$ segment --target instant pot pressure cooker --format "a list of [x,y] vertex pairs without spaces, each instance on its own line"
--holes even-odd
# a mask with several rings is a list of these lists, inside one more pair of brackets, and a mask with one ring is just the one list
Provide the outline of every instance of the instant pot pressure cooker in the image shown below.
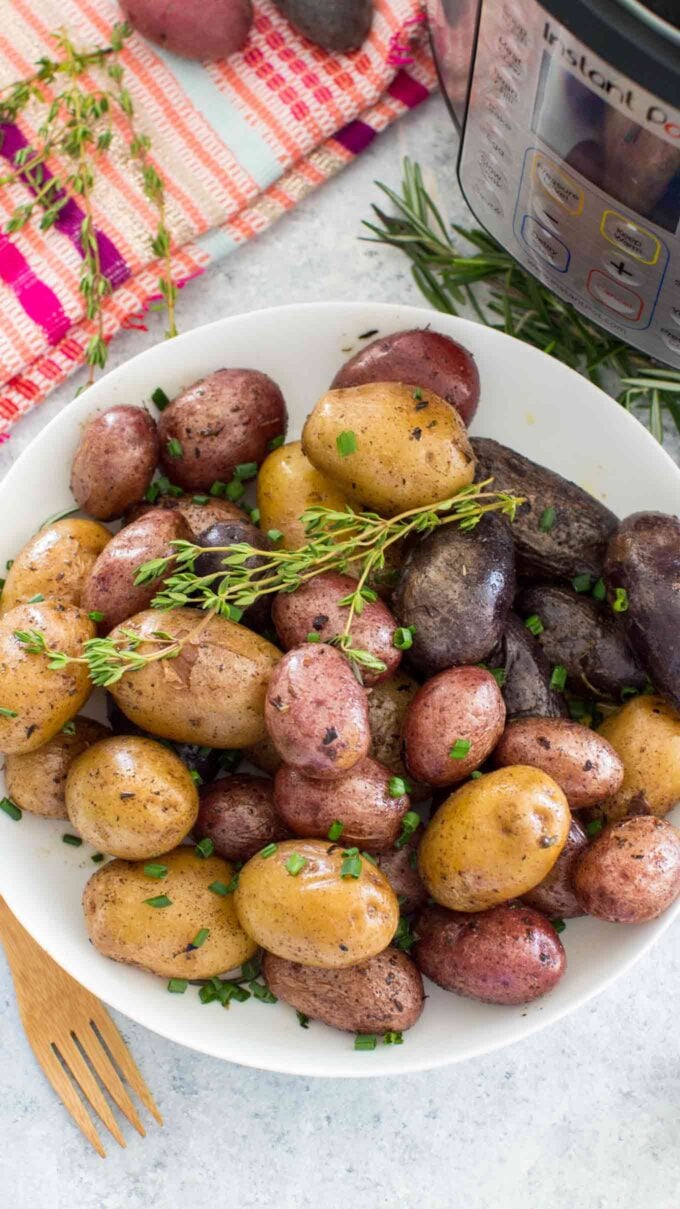
[[[441,82],[461,134],[457,174],[466,200],[481,225],[529,271],[585,315],[629,343],[674,366],[680,366],[680,0],[488,0],[430,0],[430,18],[433,46]],[[461,87],[460,63],[470,64],[465,88]]]

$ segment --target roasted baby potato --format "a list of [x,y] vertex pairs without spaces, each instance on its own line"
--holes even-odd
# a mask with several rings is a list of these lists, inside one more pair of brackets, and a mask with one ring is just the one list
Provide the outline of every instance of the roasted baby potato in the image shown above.
[[507,727],[494,751],[494,760],[498,767],[521,764],[541,769],[556,781],[566,796],[572,811],[595,805],[617,792],[623,782],[624,770],[623,763],[612,746],[599,734],[577,722],[566,719],[525,718],[513,722]]
[[230,481],[238,464],[263,462],[271,441],[285,434],[287,423],[286,404],[278,387],[266,374],[251,369],[221,369],[199,380],[183,391],[163,410],[159,423],[159,435],[161,464],[169,478],[189,492],[208,491],[215,481]]
[[521,591],[514,606],[523,619],[537,615],[543,628],[536,637],[550,665],[566,667],[567,685],[574,692],[591,697],[595,695],[619,701],[624,690],[643,691],[647,682],[646,675],[629,647],[619,620],[609,607],[565,587],[548,584],[540,584]]
[[253,20],[252,0],[231,0],[226,4],[221,0],[202,0],[200,11],[176,0],[121,0],[121,7],[131,23],[143,36],[166,50],[185,58],[209,61],[225,58],[244,46]]
[[20,755],[7,755],[5,759],[5,778],[7,794],[21,809],[45,817],[63,819],[68,818],[65,800],[65,785],[68,772],[75,759],[93,744],[110,734],[109,729],[93,719],[79,715],[72,721],[67,731],[62,730],[41,747]]
[[513,1005],[529,1003],[551,991],[563,975],[566,965],[566,956],[558,935],[547,919],[532,908],[522,905],[502,904],[480,914],[450,912],[439,906],[425,908],[416,922],[417,942],[411,954],[424,974],[446,990],[487,1003]]
[[[348,858],[343,847],[319,840],[294,839],[280,843],[272,855],[257,854],[242,868],[234,898],[240,924],[250,937],[269,952],[307,966],[334,968],[351,966],[382,951],[391,941],[400,919],[397,900],[385,877],[375,865],[355,852]],[[343,862],[351,861],[359,875],[343,874]]]
[[[340,604],[357,588],[357,581],[348,576],[334,572],[326,572],[308,580],[295,591],[279,593],[275,598],[272,610],[272,617],[282,648],[287,650],[305,643],[309,634],[318,634],[320,642],[327,642],[343,632],[347,619],[347,607]],[[354,618],[352,625],[352,643],[355,648],[367,651],[384,665],[384,671],[362,669],[363,682],[367,687],[389,678],[396,671],[401,659],[401,653],[394,645],[397,623],[387,607],[381,600],[365,603],[362,612]]]
[[413,912],[426,902],[428,893],[418,871],[417,860],[417,852],[423,830],[419,828],[406,843],[399,848],[395,846],[377,854],[378,865],[397,896],[401,910],[405,913]]
[[267,953],[263,962],[263,974],[268,987],[277,997],[308,1017],[320,1020],[331,1027],[355,1033],[380,1034],[393,1031],[404,1032],[415,1024],[422,1012],[425,996],[421,976],[416,966],[404,953],[390,947],[375,956],[346,968],[321,969],[308,966]]
[[243,862],[270,843],[287,838],[290,833],[274,808],[273,785],[271,780],[243,773],[222,777],[213,784],[201,787],[199,795],[199,811],[194,833],[197,839],[208,838],[213,841],[215,852],[226,859]]
[[[259,550],[266,551],[272,549],[272,542],[242,514],[240,519],[219,521],[201,532],[197,537],[196,544],[206,549],[207,552],[196,559],[195,566],[196,573],[201,576],[219,573],[228,574],[228,569],[224,565],[224,559],[229,557],[224,551],[224,547],[245,543]],[[242,624],[259,632],[269,625],[271,614],[271,596],[265,595],[257,599],[243,611]],[[244,560],[242,565],[254,571],[264,563],[264,556],[254,555]],[[253,574],[252,578],[255,582],[259,576]],[[215,587],[219,581],[213,581]]]
[[418,682],[400,668],[394,676],[369,689],[367,693],[371,739],[370,754],[394,774],[410,781],[410,794],[412,801],[419,801],[429,796],[428,788],[415,782],[408,774],[402,758],[402,731],[407,710],[419,688]]
[[344,825],[338,840],[344,847],[358,846],[373,853],[385,850],[395,843],[401,832],[401,822],[410,805],[408,795],[390,793],[391,771],[367,756],[339,779],[323,781],[306,776],[299,771],[284,764],[276,774],[274,785],[274,803],[276,811],[287,827],[297,835],[326,838],[332,825],[337,822]]
[[497,514],[488,513],[472,531],[462,531],[453,523],[413,542],[405,559],[393,599],[393,609],[401,626],[416,626],[409,657],[414,666],[427,677],[452,666],[475,664],[485,660],[502,636],[515,588],[513,537],[509,523]]
[[348,661],[336,648],[324,644],[308,645],[288,651],[271,676],[266,693],[265,712],[266,727],[284,761],[306,775],[319,779],[335,779],[343,776],[367,755],[370,739],[366,693],[355,678]]
[[577,899],[585,912],[598,918],[617,923],[640,923],[655,919],[671,906],[680,893],[680,832],[667,821],[649,816],[639,816],[618,821],[605,828],[592,843],[579,862],[574,875],[574,886]]
[[465,424],[469,425],[477,409],[480,391],[478,371],[473,356],[469,351],[449,337],[428,328],[406,330],[376,339],[365,346],[345,363],[336,375],[330,388],[336,390],[378,382],[399,382],[433,393],[455,406]]
[[623,589],[626,607],[620,615],[628,641],[657,689],[676,709],[680,709],[680,591],[680,521],[677,517],[653,512],[641,512],[628,517],[619,525],[609,542],[605,563],[605,578],[612,603],[616,603],[616,594]]
[[512,527],[517,556],[518,569],[522,574],[568,579],[587,573],[595,579],[601,577],[606,545],[618,522],[614,514],[599,501],[572,482],[496,441],[486,438],[473,438],[472,445],[477,461],[477,481],[493,478],[493,487],[527,500],[518,509]]
[[419,872],[430,894],[439,904],[457,911],[481,911],[524,894],[543,880],[555,863],[567,839],[571,818],[565,795],[556,783],[542,771],[525,766],[515,766],[490,773],[467,783],[448,798],[435,814],[421,840],[418,857]]
[[100,520],[112,520],[122,517],[127,510],[142,499],[152,480],[158,459],[158,437],[155,421],[144,408],[122,405],[111,408],[93,418],[84,430],[72,464],[71,477],[71,490],[79,506],[86,512]]
[[261,467],[257,480],[257,506],[260,512],[260,526],[265,533],[272,529],[282,533],[281,545],[287,549],[297,549],[309,540],[300,517],[311,507],[323,507],[338,511],[345,511],[348,503],[339,487],[316,469],[302,451],[301,441],[295,441],[270,451]]
[[[177,658],[152,662],[140,669],[126,673],[109,689],[117,704],[131,721],[155,735],[181,742],[224,748],[240,748],[259,741],[265,734],[264,705],[267,682],[281,654],[275,647],[242,626],[215,615],[194,639],[188,639]],[[157,632],[162,619],[163,631],[175,639],[186,639],[206,620],[195,610],[180,608],[160,615],[156,609],[143,612],[123,623],[125,628],[148,640]],[[147,654],[158,647],[143,641],[138,653]],[[121,635],[118,628],[111,632],[114,639]]]
[[445,499],[473,481],[474,461],[464,425],[454,408],[431,392],[416,390],[399,383],[385,382],[331,391],[322,397],[308,417],[302,433],[302,450],[315,467],[334,482],[349,498],[386,516]]
[[660,817],[666,815],[680,799],[680,714],[660,697],[645,695],[631,700],[602,724],[598,733],[614,748],[623,764],[624,774],[619,790],[603,803],[604,813],[610,821],[622,818],[629,814],[652,814]]
[[55,522],[38,531],[16,556],[8,572],[0,601],[0,616],[19,604],[27,603],[37,595],[65,604],[81,605],[84,586],[97,559],[111,539],[111,534],[103,525],[91,520],[67,518]]
[[541,912],[551,920],[572,918],[582,915],[583,911],[576,897],[574,887],[574,875],[579,862],[589,843],[586,832],[577,819],[572,818],[566,843],[559,856],[546,878],[530,891],[522,896],[522,901],[527,905]]
[[510,612],[507,618],[504,633],[498,648],[488,656],[490,666],[500,666],[504,672],[502,688],[508,721],[524,717],[557,717],[566,716],[568,711],[563,697],[550,686],[552,669],[542,649],[532,634],[514,613]]
[[403,750],[408,770],[417,780],[436,786],[450,785],[464,780],[487,759],[502,734],[505,722],[505,705],[496,680],[490,672],[478,667],[457,667],[440,673],[425,683],[419,690],[408,708],[403,728]]
[[373,0],[352,0],[352,4],[336,3],[319,5],[315,0],[275,0],[276,7],[301,34],[326,50],[343,53],[347,53],[359,48],[368,35],[374,14]]
[[[175,552],[172,543],[178,540],[191,541],[191,531],[180,513],[153,509],[134,522],[121,529],[111,540],[97,559],[84,586],[82,598],[83,609],[103,614],[99,625],[101,633],[106,633],[120,623],[149,607],[154,597],[161,589],[164,576],[137,586],[135,579],[140,567],[151,560],[171,557]],[[168,574],[174,573],[175,567],[174,558],[168,568]]]
[[189,771],[179,758],[163,744],[138,736],[110,736],[92,745],[71,764],[66,781],[65,797],[68,816],[78,833],[98,850],[129,860],[144,860],[167,852],[181,842],[192,829],[198,815],[198,791]]
[[161,509],[172,512],[177,512],[183,517],[191,531],[193,541],[201,533],[215,524],[225,521],[240,521],[244,519],[243,509],[228,499],[204,494],[192,495],[182,495],[160,494],[154,502],[144,501],[134,506],[126,513],[124,520],[125,525],[132,523],[153,509]]
[[[165,978],[210,978],[233,970],[254,955],[257,947],[241,928],[237,918],[232,895],[220,895],[209,888],[215,882],[229,885],[234,875],[233,866],[216,856],[198,860],[191,847],[183,846],[163,855],[167,873],[160,882],[145,876],[143,864],[116,859],[106,863],[87,882],[83,896],[83,906],[88,934],[95,948],[108,958],[136,966]],[[155,908],[149,900],[162,896],[169,898],[170,904]],[[198,947],[193,942],[205,930],[209,934]]]
[[[212,781],[220,772],[226,754],[219,749],[196,744],[165,741],[167,746],[171,747],[190,771],[195,771],[203,782]],[[114,734],[131,735],[136,734],[146,738],[156,737],[131,722],[117,705],[111,696],[107,694],[106,704],[108,722]]]
[[59,733],[64,725],[76,715],[90,695],[92,685],[85,665],[72,662],[58,669],[49,668],[51,660],[42,653],[31,653],[16,635],[36,630],[50,649],[78,659],[82,656],[84,642],[94,636],[95,628],[85,612],[71,605],[46,601],[19,605],[5,613],[0,620],[0,750],[6,754],[24,754],[42,746]]

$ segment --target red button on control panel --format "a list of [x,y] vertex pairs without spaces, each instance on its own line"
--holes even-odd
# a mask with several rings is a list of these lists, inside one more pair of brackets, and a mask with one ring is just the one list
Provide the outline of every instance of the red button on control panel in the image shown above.
[[614,280],[599,269],[591,269],[587,279],[587,288],[590,295],[598,302],[612,312],[623,318],[636,322],[641,316],[644,304],[642,297],[631,289]]

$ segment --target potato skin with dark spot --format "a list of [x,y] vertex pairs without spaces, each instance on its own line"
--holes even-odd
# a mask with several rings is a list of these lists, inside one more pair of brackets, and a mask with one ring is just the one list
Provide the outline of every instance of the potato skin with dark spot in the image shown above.
[[413,542],[405,558],[393,599],[393,609],[400,625],[417,627],[408,659],[426,677],[450,667],[483,662],[501,638],[515,589],[513,537],[509,523],[497,514],[488,513],[472,531],[464,532],[455,524],[449,524]]
[[[161,464],[169,478],[189,492],[208,491],[215,481],[229,482],[237,465],[254,461],[260,464],[267,454],[269,442],[287,431],[287,415],[285,402],[279,387],[266,374],[250,369],[221,369],[196,382],[178,395],[161,414],[159,432]],[[179,441],[183,453],[178,457],[171,456],[168,443],[173,440]]]
[[446,990],[486,1003],[517,1005],[529,1003],[551,991],[563,975],[566,965],[566,954],[556,931],[545,917],[530,907],[507,903],[482,913],[456,913],[437,906],[424,908],[416,923],[417,940],[412,955],[421,972]]
[[579,863],[574,876],[574,886],[577,899],[586,913],[614,923],[636,924],[655,919],[671,906],[680,894],[680,833],[669,821],[651,816],[639,816],[621,820],[606,827],[591,844]]
[[147,513],[152,509],[160,509],[181,514],[192,532],[193,539],[213,525],[225,521],[240,521],[244,519],[244,512],[239,506],[224,498],[208,496],[205,503],[196,503],[192,495],[160,495],[154,503],[143,501],[126,512],[123,523],[128,525]]
[[317,1019],[334,1028],[355,1033],[382,1034],[392,1031],[404,1032],[415,1024],[422,1012],[425,996],[421,975],[414,963],[403,953],[391,946],[376,956],[344,969],[321,969],[307,966],[266,953],[263,960],[263,972],[266,983],[276,996],[310,1018]]
[[630,700],[602,723],[599,732],[615,749],[623,764],[624,776],[620,789],[603,803],[603,811],[609,821],[635,814],[651,814],[661,817],[667,814],[680,799],[680,713],[659,696],[644,694]]
[[268,844],[288,838],[290,833],[275,811],[273,799],[273,785],[271,780],[243,773],[222,777],[211,785],[202,786],[199,791],[199,813],[193,831],[197,839],[208,838],[213,841],[215,852],[226,860],[245,861]]
[[84,430],[72,464],[71,475],[71,490],[78,505],[91,516],[101,520],[112,520],[122,517],[127,510],[142,499],[153,478],[159,453],[156,423],[144,408],[121,405],[111,408],[92,419]]
[[505,674],[502,689],[508,721],[521,717],[568,717],[568,710],[564,698],[550,687],[551,667],[539,643],[514,612],[509,612],[504,633],[498,648],[487,658],[491,667],[501,666]]
[[93,566],[103,550],[111,540],[111,533],[99,522],[70,517],[46,525],[31,537],[15,557],[8,571],[0,598],[0,616],[18,605],[31,601],[36,595],[65,604],[81,606],[83,590]]
[[[102,612],[103,620],[98,623],[100,632],[106,634],[115,626],[149,607],[154,597],[162,589],[163,577],[141,585],[135,585],[136,573],[142,565],[154,559],[171,557],[174,553],[173,541],[180,540],[192,541],[191,531],[180,513],[154,509],[119,531],[107,545],[97,559],[84,586],[82,597],[83,610]],[[175,567],[174,557],[166,574],[172,574]]]
[[624,774],[623,763],[612,746],[596,732],[578,722],[566,719],[525,718],[514,721],[505,729],[494,751],[494,762],[500,767],[522,764],[541,769],[555,780],[565,794],[572,810],[596,805],[619,790]]
[[290,650],[278,664],[270,679],[265,700],[265,720],[268,732],[286,763],[308,776],[320,779],[334,779],[343,776],[367,755],[370,739],[366,693],[356,680],[347,659],[336,649],[326,644],[308,645]]
[[[317,633],[322,642],[327,642],[343,632],[348,616],[347,607],[338,603],[356,590],[357,579],[335,572],[326,572],[312,578],[292,593],[281,592],[275,597],[272,609],[272,616],[281,645],[287,650],[306,643],[308,633]],[[387,607],[381,600],[372,602],[366,602],[361,613],[354,618],[352,625],[352,643],[355,648],[368,651],[385,664],[385,671],[379,672],[362,669],[363,682],[367,687],[389,678],[399,666],[401,654],[392,641],[398,624]]]
[[284,765],[277,772],[274,783],[274,804],[279,817],[297,835],[326,839],[331,825],[337,820],[345,825],[338,842],[345,846],[357,846],[372,853],[389,848],[400,836],[402,820],[410,805],[408,794],[392,797],[389,792],[390,770],[367,756],[338,780],[324,781],[306,776],[294,768]]
[[[489,671],[475,667],[459,667],[443,671],[426,682],[419,690],[408,708],[403,731],[403,749],[408,770],[418,780],[437,786],[451,785],[464,780],[487,759],[502,734],[505,721],[505,706],[498,684]],[[461,758],[453,758],[450,753],[458,740],[470,743],[469,752]]]
[[[524,574],[569,579],[588,572],[596,579],[601,576],[607,541],[619,523],[617,517],[599,501],[569,480],[494,440],[487,438],[473,438],[472,444],[478,464],[476,478],[478,482],[490,477],[494,478],[494,488],[524,498],[527,502],[518,508],[512,527],[517,555],[518,570]],[[548,508],[555,508],[553,524],[541,526],[541,519]]]
[[376,339],[363,347],[341,367],[332,382],[331,389],[338,389],[382,381],[395,381],[433,392],[455,407],[466,425],[469,425],[477,410],[480,390],[479,376],[474,358],[470,352],[451,338],[428,328],[406,330]]
[[566,843],[555,864],[545,879],[522,897],[522,902],[546,915],[551,920],[559,918],[566,919],[581,916],[584,912],[575,895],[573,880],[576,868],[589,843],[585,830],[577,819],[572,819]]

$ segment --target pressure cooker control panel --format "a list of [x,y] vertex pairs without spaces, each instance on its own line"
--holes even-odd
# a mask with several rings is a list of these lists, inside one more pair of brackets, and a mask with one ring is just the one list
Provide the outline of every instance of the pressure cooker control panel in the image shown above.
[[[468,203],[485,228],[542,282],[597,323],[659,359],[680,367],[680,132],[680,115],[661,115],[641,91],[589,51],[532,0],[483,0],[476,55],[459,163],[459,178]],[[656,118],[668,117],[664,127]]]

